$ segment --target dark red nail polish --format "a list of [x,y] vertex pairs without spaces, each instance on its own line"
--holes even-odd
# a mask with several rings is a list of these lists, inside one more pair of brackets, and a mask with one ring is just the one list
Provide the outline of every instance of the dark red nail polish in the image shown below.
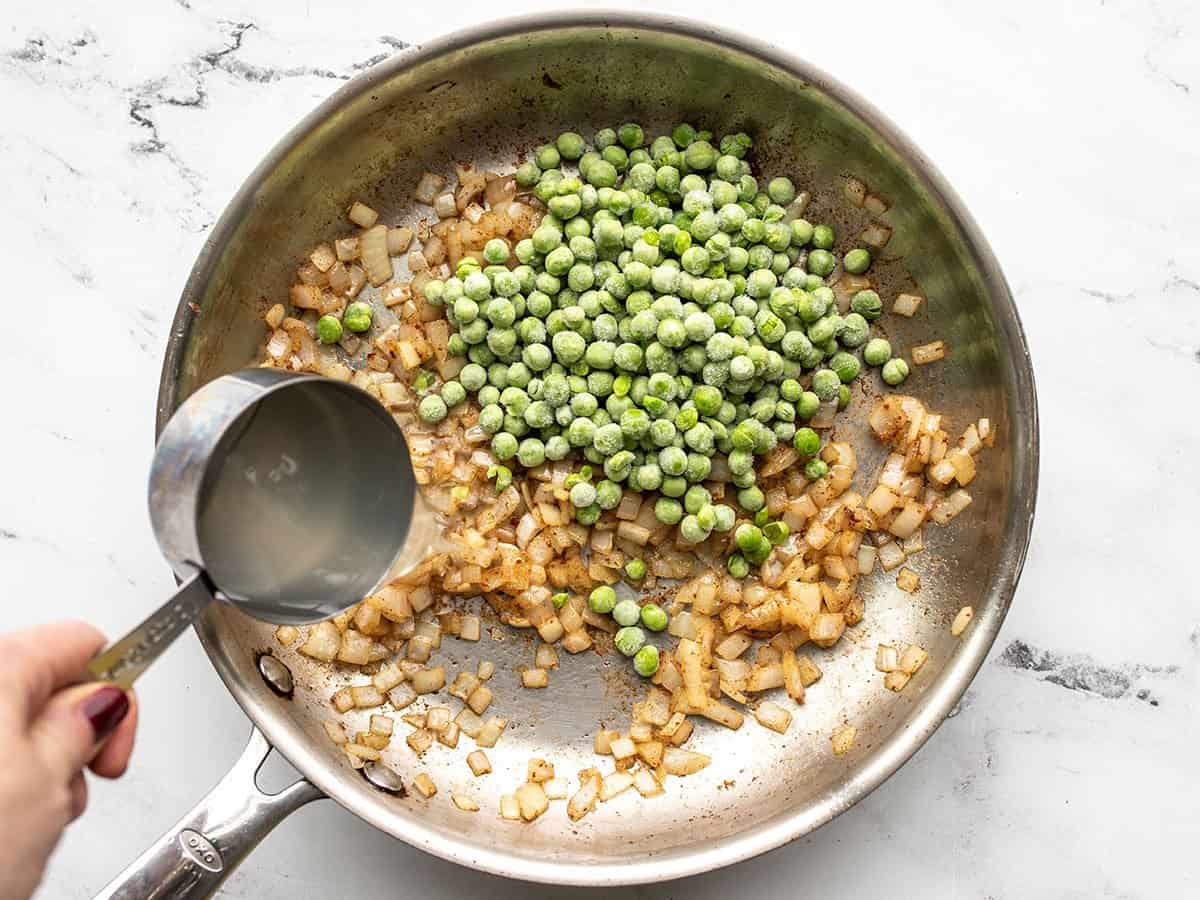
[[127,714],[130,705],[128,695],[118,687],[108,685],[97,690],[86,698],[81,705],[82,712],[90,721],[97,742],[103,740],[117,727]]

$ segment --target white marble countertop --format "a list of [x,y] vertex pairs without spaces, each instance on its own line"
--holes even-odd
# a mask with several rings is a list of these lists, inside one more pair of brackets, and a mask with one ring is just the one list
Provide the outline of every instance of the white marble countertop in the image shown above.
[[[955,717],[883,788],[823,830],[757,861],[691,880],[612,894],[705,899],[752,887],[756,897],[794,896],[798,879],[816,895],[968,897],[1177,897],[1200,891],[1197,743],[1200,737],[1200,606],[1188,572],[1174,565],[1195,544],[1200,359],[1200,8],[1183,0],[1088,2],[771,4],[771,17],[742,23],[744,4],[639,2],[765,36],[819,65],[877,103],[941,168],[982,224],[1012,282],[1035,358],[1043,423],[1042,488],[1033,545],[1017,598],[994,651]],[[7,6],[0,46],[0,173],[4,187],[0,261],[32,282],[9,285],[0,368],[7,412],[0,452],[0,580],[4,628],[54,616],[85,616],[115,635],[172,587],[147,525],[144,490],[160,361],[177,295],[210,226],[243,177],[294,121],[370,61],[464,23],[552,5],[324,0],[133,0],[103,5],[63,0]],[[69,831],[51,864],[42,897],[88,898],[204,793],[238,754],[249,728],[190,635],[141,684],[143,727],[131,773],[119,784],[94,784],[90,813]],[[417,853],[325,802],[287,820],[228,882],[225,896],[263,900],[345,893],[366,900],[421,890],[423,897],[554,897],[564,892],[489,878]]]

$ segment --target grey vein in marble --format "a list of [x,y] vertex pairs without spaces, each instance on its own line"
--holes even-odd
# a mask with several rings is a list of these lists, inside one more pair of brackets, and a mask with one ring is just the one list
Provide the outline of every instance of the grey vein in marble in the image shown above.
[[1062,654],[1034,647],[1020,640],[1014,640],[1005,647],[998,660],[1001,666],[1034,672],[1044,681],[1074,691],[1078,691],[1114,700],[1123,698],[1135,691],[1134,696],[1155,706],[1159,706],[1159,699],[1153,698],[1147,688],[1137,688],[1137,683],[1146,676],[1173,676],[1180,672],[1178,665],[1156,666],[1137,664],[1118,666],[1103,665],[1088,657],[1076,654]]

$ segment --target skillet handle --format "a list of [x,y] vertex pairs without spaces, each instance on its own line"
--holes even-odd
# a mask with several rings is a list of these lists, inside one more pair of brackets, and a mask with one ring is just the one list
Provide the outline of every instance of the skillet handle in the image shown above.
[[257,786],[256,775],[273,748],[258,728],[253,728],[245,751],[230,770],[203,800],[98,894],[95,900],[195,900],[212,896],[236,866],[284,818],[298,808],[325,795],[305,779],[299,780],[276,794],[266,794]]

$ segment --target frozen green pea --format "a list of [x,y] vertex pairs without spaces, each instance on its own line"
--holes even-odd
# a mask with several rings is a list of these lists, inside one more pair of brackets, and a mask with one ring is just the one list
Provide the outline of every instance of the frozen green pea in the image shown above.
[[867,342],[863,352],[863,359],[869,365],[875,367],[883,366],[891,357],[891,345],[887,340],[880,338],[874,338]]
[[362,333],[368,331],[372,325],[373,311],[368,303],[357,301],[348,305],[343,315],[342,324],[349,330],[356,333]]
[[699,275],[706,271],[710,264],[709,252],[700,246],[690,246],[682,253],[680,260],[684,270],[693,275]]
[[793,220],[790,224],[792,245],[796,247],[803,247],[809,244],[812,240],[814,232],[813,226],[805,219],[800,218]]
[[668,525],[674,525],[680,522],[683,516],[683,507],[679,501],[669,497],[659,497],[655,503],[654,509],[655,517],[661,522]]
[[730,362],[729,371],[730,377],[736,380],[748,380],[754,376],[754,364],[748,356],[744,355],[740,355],[733,358]]
[[509,259],[510,251],[507,242],[499,238],[494,238],[487,241],[484,247],[483,254],[486,261],[492,264],[501,264],[505,262]]
[[441,391],[441,396],[447,407],[452,408],[460,404],[465,401],[467,395],[467,391],[460,382],[452,380],[444,384]]
[[687,339],[698,343],[705,342],[715,333],[716,327],[712,316],[705,312],[694,312],[687,316],[683,323]]
[[687,146],[684,152],[684,159],[689,169],[695,172],[701,172],[713,168],[719,155],[708,141],[697,140]]
[[694,403],[699,414],[707,416],[717,415],[723,401],[723,396],[718,388],[708,385],[702,385],[694,389],[691,399]]
[[853,274],[861,274],[867,271],[871,263],[871,255],[866,249],[856,248],[846,253],[843,259],[843,267],[846,272]]
[[587,482],[579,482],[572,487],[569,493],[569,497],[572,504],[577,508],[589,506],[596,501],[596,488]]
[[521,441],[517,453],[517,458],[521,465],[527,468],[533,468],[542,464],[545,460],[545,447],[543,441],[538,438],[530,437]]
[[562,159],[577,160],[583,155],[586,145],[583,137],[577,133],[568,131],[559,135],[555,143],[556,148]]
[[800,427],[796,432],[793,441],[793,446],[802,456],[809,457],[815,456],[820,451],[820,438],[817,432],[811,428],[807,427]]
[[635,471],[638,488],[643,491],[651,491],[658,490],[662,481],[662,472],[659,466],[653,463],[648,463],[637,467]]
[[662,484],[659,489],[664,496],[677,499],[683,497],[689,485],[685,477],[679,476],[669,476],[664,478]]
[[604,473],[609,480],[619,482],[627,480],[632,472],[636,458],[632,452],[625,450],[602,457]]
[[542,372],[549,368],[553,360],[553,356],[550,348],[543,344],[531,344],[524,347],[522,351],[522,361],[532,372]]
[[844,351],[833,354],[829,362],[829,367],[839,378],[844,385],[853,381],[859,373],[861,368],[859,360],[853,355]]
[[832,253],[823,249],[815,249],[809,252],[806,263],[808,271],[823,278],[831,274],[836,266],[836,261]]
[[852,312],[844,317],[842,331],[838,338],[842,345],[852,349],[861,346],[867,341],[869,334],[869,325],[866,319],[858,313]]
[[904,359],[898,357],[890,359],[882,365],[881,375],[885,383],[891,386],[897,386],[903,382],[909,375],[909,367],[907,363]]
[[615,423],[610,423],[596,429],[593,440],[593,446],[601,453],[607,455],[614,454],[622,448],[624,444],[622,429],[620,425]]
[[601,615],[611,613],[616,606],[617,598],[613,588],[606,585],[601,585],[592,590],[588,598],[588,606],[593,612]]
[[722,533],[730,531],[733,527],[736,520],[736,514],[732,507],[722,504],[718,504],[713,507],[715,519],[714,530]]
[[684,149],[696,139],[696,131],[693,126],[687,123],[683,123],[676,126],[671,133],[672,138],[678,148]]
[[813,373],[811,385],[812,390],[820,400],[825,401],[836,400],[838,393],[838,389],[841,383],[838,374],[828,369],[821,369]]
[[588,348],[585,339],[576,332],[564,330],[554,334],[551,343],[554,355],[561,364],[572,365],[583,358]]
[[663,472],[670,476],[679,476],[685,472],[687,464],[687,453],[679,447],[665,447],[659,452],[658,459],[659,466]]
[[619,484],[605,478],[596,485],[596,504],[603,510],[609,510],[617,507],[621,500],[623,492]]
[[737,498],[739,505],[748,511],[755,512],[762,508],[765,502],[765,498],[762,490],[756,487],[748,487],[738,491]]
[[695,514],[696,521],[700,528],[707,533],[711,533],[715,528],[717,520],[715,509],[711,504],[705,504],[699,508]]
[[639,649],[634,656],[634,669],[642,677],[649,678],[657,673],[659,665],[659,653],[658,648],[651,644],[647,644]]
[[[618,177],[617,167],[608,159],[602,158],[593,162],[584,176],[590,185],[598,189],[610,189],[616,184]],[[599,204],[603,207],[605,198],[601,198]]]
[[527,188],[534,186],[542,174],[540,169],[535,160],[528,160],[516,169],[515,180],[519,186]]
[[518,447],[518,439],[513,435],[506,432],[500,432],[495,435],[491,443],[491,449],[493,454],[499,459],[504,461],[511,459],[516,455]]
[[564,460],[570,452],[570,446],[566,439],[561,435],[556,434],[546,438],[544,452],[547,459],[553,461]]
[[828,465],[822,459],[811,459],[805,466],[805,474],[808,479],[814,481],[823,477],[828,473]]
[[324,344],[335,344],[341,339],[343,332],[342,323],[335,316],[329,315],[324,315],[317,321],[317,332],[320,342]]
[[640,620],[640,606],[633,600],[629,599],[625,599],[618,602],[614,607],[611,614],[618,625],[627,627],[637,625]]
[[558,149],[553,145],[547,144],[539,147],[534,151],[534,158],[537,164],[543,171],[554,169],[558,167],[561,161],[561,157]]
[[753,455],[750,449],[740,449],[736,447],[729,452],[727,459],[727,464],[731,474],[736,475],[743,475],[753,469]]
[[765,536],[755,548],[744,552],[748,563],[755,566],[762,565],[770,555],[772,550],[772,546]]
[[692,514],[697,513],[702,507],[711,503],[711,495],[702,485],[692,485],[685,494],[683,502],[685,511]]
[[766,524],[762,530],[764,535],[772,545],[778,546],[784,543],[790,534],[790,530],[787,524],[781,521],[774,521]]
[[738,527],[734,533],[734,540],[739,549],[745,552],[751,551],[760,546],[764,538],[760,528],[758,526],[748,523],[744,523]]
[[445,418],[448,412],[446,403],[441,396],[434,394],[429,394],[421,400],[418,409],[418,414],[423,421],[430,423],[439,422]]
[[690,482],[700,482],[708,478],[711,472],[711,451],[706,452],[694,452],[688,454],[688,462],[683,476]]
[[629,164],[629,157],[627,151],[622,146],[612,145],[601,150],[601,161],[612,165],[617,172],[621,172],[625,171]]
[[851,310],[869,321],[873,321],[881,317],[883,305],[878,293],[873,290],[864,290],[856,293],[851,301]]
[[576,520],[579,524],[587,526],[593,525],[600,517],[601,511],[598,505],[593,504],[592,506],[576,509],[575,514]]
[[735,553],[728,558],[726,564],[727,570],[731,576],[737,579],[741,579],[746,578],[749,574],[750,567],[743,555]]
[[685,515],[679,525],[679,532],[681,537],[685,542],[692,543],[698,543],[706,539],[711,532],[711,529],[705,530],[697,518],[694,514]]

